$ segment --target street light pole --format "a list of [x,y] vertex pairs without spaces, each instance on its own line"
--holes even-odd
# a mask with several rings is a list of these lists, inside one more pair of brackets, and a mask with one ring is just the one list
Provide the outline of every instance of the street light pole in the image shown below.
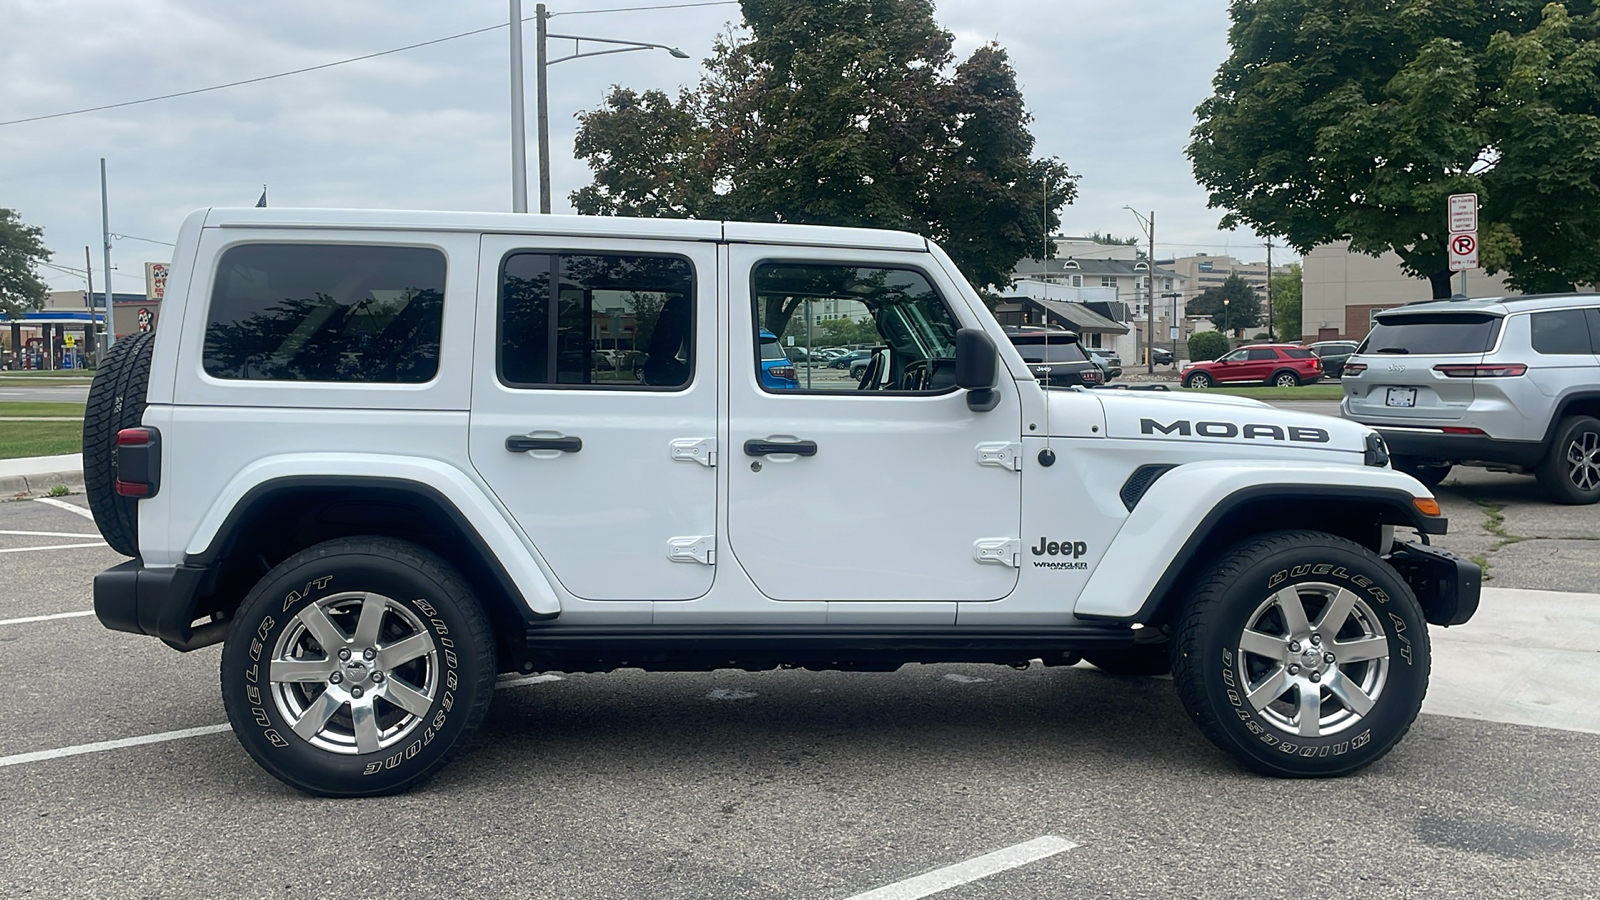
[[1155,339],[1154,326],[1155,244],[1155,213],[1152,209],[1148,219],[1130,206],[1123,207],[1134,214],[1147,236],[1149,243],[1149,251],[1147,261],[1147,324],[1145,353],[1146,357],[1148,374],[1153,374],[1154,370],[1153,348]]
[[[552,199],[549,138],[549,109],[547,79],[549,66],[572,59],[650,49],[667,50],[674,58],[688,59],[690,55],[677,48],[662,44],[548,33],[548,20],[552,16],[545,3],[536,4],[536,90],[540,212],[548,215],[552,210]],[[520,122],[522,114],[521,89],[521,75],[520,0],[511,0],[513,7],[513,97],[515,122]],[[575,46],[573,54],[552,60],[548,58],[548,38],[574,40]],[[620,49],[584,52],[581,48],[581,42],[620,45]],[[520,212],[526,211],[525,163],[516,168],[523,181]],[[525,139],[520,125],[514,123],[514,144],[519,147]]]
[[527,213],[527,183],[523,51],[523,35],[521,9],[521,0],[510,0],[510,58],[511,80],[512,146],[512,212]]

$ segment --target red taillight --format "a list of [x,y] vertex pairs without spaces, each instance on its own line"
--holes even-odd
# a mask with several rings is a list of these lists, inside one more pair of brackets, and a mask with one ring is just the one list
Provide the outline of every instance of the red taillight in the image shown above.
[[137,498],[153,497],[159,488],[160,456],[160,433],[154,428],[137,427],[120,430],[116,437],[116,475],[114,490],[118,495]]
[[1441,364],[1434,367],[1435,371],[1452,378],[1478,378],[1517,377],[1525,374],[1528,367],[1523,364]]
[[1102,382],[1102,374],[1099,369],[1095,368],[1085,369],[1081,374],[1081,379],[1085,382]]
[[1360,363],[1346,363],[1342,370],[1342,375],[1358,376],[1367,370],[1368,365]]
[[776,366],[768,370],[774,377],[789,380],[797,380],[797,371],[795,367],[789,366]]

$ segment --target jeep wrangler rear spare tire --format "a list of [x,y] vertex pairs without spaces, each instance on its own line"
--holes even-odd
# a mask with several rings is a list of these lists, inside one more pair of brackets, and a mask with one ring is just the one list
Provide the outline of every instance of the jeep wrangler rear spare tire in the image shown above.
[[1225,552],[1198,584],[1178,624],[1173,672],[1181,702],[1209,740],[1255,771],[1281,777],[1326,777],[1351,773],[1381,758],[1403,737],[1418,714],[1428,684],[1430,657],[1426,624],[1414,594],[1398,574],[1372,552],[1348,540],[1314,532],[1278,532],[1246,540]]
[[1538,482],[1550,501],[1572,505],[1592,504],[1600,500],[1600,419],[1588,416],[1572,416],[1559,421],[1553,441],[1544,460],[1535,471]]
[[248,593],[230,627],[221,659],[222,694],[231,725],[243,747],[269,773],[293,787],[317,795],[347,797],[393,794],[419,784],[444,765],[480,724],[492,696],[496,674],[494,643],[488,620],[461,576],[441,559],[414,544],[387,538],[341,538],[310,547],[275,567]]
[[154,337],[154,332],[141,332],[115,342],[96,372],[88,395],[84,420],[82,451],[85,492],[95,523],[108,545],[117,552],[130,557],[139,557],[137,499],[115,493],[117,433],[123,429],[139,425],[145,408]]

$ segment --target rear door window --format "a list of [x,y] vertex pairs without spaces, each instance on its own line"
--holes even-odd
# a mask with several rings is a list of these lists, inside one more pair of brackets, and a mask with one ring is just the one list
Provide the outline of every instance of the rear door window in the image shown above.
[[1593,353],[1585,311],[1580,309],[1535,313],[1530,316],[1532,348],[1539,353],[1549,355],[1589,355]]
[[1379,317],[1359,352],[1363,354],[1449,355],[1459,354],[1482,354],[1493,348],[1498,337],[1502,321],[1500,316],[1475,313],[1441,313],[1389,316]]
[[204,372],[220,379],[327,382],[420,383],[432,380],[438,370],[446,264],[445,255],[435,248],[320,244],[250,244],[231,247],[221,255],[213,288],[203,352]]
[[1253,361],[1265,361],[1276,360],[1277,356],[1274,350],[1262,348],[1253,348],[1248,350],[1248,360]]

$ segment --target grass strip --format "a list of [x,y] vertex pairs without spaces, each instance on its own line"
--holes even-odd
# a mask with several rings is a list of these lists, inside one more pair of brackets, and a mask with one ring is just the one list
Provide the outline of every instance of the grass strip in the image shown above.
[[0,401],[0,417],[61,417],[68,416],[82,418],[85,414],[85,404],[69,402],[48,402]]
[[82,424],[77,422],[42,421],[37,423],[23,422],[0,422],[0,459],[9,459],[79,453],[82,447]]
[[1292,400],[1313,401],[1340,400],[1343,396],[1342,387],[1337,384],[1317,384],[1291,388],[1281,388],[1273,386],[1235,386],[1211,388],[1203,390],[1179,389],[1181,393],[1204,393],[1246,397],[1261,400]]

